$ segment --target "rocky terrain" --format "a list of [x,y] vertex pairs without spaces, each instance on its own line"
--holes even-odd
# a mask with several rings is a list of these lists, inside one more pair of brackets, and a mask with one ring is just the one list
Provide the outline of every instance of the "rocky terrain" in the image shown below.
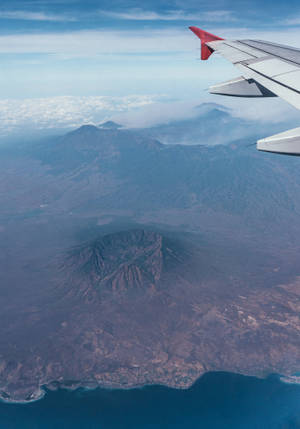
[[[72,285],[70,291],[74,293],[74,282],[78,283],[78,289],[82,289],[82,285],[88,284],[87,292],[100,295],[105,291],[109,293],[140,289],[143,291],[150,289],[155,289],[161,278],[163,270],[170,266],[183,265],[185,255],[180,253],[163,237],[160,234],[143,230],[131,230],[112,234],[105,236],[90,243],[75,249],[70,253],[68,262],[73,270],[73,280],[68,282]],[[97,298],[91,295],[91,301]],[[66,265],[66,273],[68,274],[68,265]]]
[[299,252],[300,174],[299,159],[256,153],[246,140],[228,146],[167,146],[150,137],[110,125],[99,128],[88,125],[63,136],[37,143],[2,148],[0,163],[0,306],[0,395],[7,400],[31,400],[41,393],[40,386],[91,386],[127,387],[156,383],[182,388],[190,386],[204,372],[222,370],[262,376],[275,372],[288,376],[300,370],[300,315]]
[[211,261],[209,267],[205,250],[188,241],[166,237],[157,232],[140,229],[110,234],[73,250],[65,256],[60,282],[45,301],[23,311],[19,317],[24,321],[21,327],[16,319],[9,331],[9,340],[1,345],[1,392],[5,400],[30,400],[40,393],[40,385],[51,387],[66,386],[72,388],[80,386],[130,387],[156,383],[183,388],[190,386],[203,372],[222,370],[262,376],[275,372],[290,375],[299,368],[300,350],[300,304],[299,279],[288,285],[281,285],[268,289],[249,287],[247,278],[232,279],[214,275],[219,268],[217,261]]

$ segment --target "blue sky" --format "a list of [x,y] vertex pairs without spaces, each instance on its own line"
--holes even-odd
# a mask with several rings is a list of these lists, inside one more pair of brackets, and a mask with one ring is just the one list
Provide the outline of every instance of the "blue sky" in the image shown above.
[[[223,37],[234,38],[252,37],[297,45],[299,39],[300,48],[300,6],[298,1],[253,1],[217,0],[213,2],[189,0],[164,1],[148,0],[141,2],[134,0],[50,0],[27,0],[15,1],[2,0],[0,8],[0,87],[2,115],[6,100],[25,99],[36,99],[51,100],[61,97],[120,97],[125,100],[132,96],[149,97],[155,100],[161,99],[179,101],[203,98],[208,85],[238,75],[230,64],[218,57],[212,57],[210,61],[203,63],[195,60],[199,57],[199,42],[188,29],[188,25],[197,25]],[[122,108],[126,109],[126,100]]]

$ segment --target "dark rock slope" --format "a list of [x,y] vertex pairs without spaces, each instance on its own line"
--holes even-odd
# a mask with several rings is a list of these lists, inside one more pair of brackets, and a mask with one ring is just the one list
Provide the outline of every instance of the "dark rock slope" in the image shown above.
[[[187,257],[187,252],[178,246],[176,242],[165,237],[159,233],[143,229],[135,229],[106,235],[91,242],[75,248],[70,252],[63,265],[63,269],[67,276],[72,276],[71,284],[77,283],[79,289],[84,290],[84,295],[93,297],[95,293],[99,294],[107,292],[123,292],[133,290],[157,289],[163,276],[173,266],[179,268]],[[88,284],[88,290],[85,289]]]

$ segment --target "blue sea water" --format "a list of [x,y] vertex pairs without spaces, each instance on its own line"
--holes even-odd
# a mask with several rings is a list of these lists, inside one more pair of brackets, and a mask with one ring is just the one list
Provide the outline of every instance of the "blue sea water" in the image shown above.
[[48,391],[44,398],[37,402],[21,405],[0,403],[0,429],[93,429],[152,429],[156,428],[189,429],[296,429],[300,428],[300,385],[282,383],[278,376],[271,376],[264,380],[235,374],[218,372],[205,374],[190,390],[179,390],[158,386],[151,386],[140,389],[124,390],[109,390],[99,389],[92,391],[81,389],[72,392],[66,390]]

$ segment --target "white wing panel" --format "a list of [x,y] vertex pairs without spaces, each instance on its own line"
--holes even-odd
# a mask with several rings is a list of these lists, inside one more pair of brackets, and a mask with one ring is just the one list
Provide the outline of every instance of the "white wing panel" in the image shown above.
[[272,77],[291,72],[295,71],[300,70],[299,67],[295,66],[294,65],[281,60],[279,59],[274,58],[270,59],[267,59],[263,61],[260,61],[249,66],[251,69],[270,77]]
[[277,81],[294,89],[298,91],[300,91],[300,69],[298,69],[298,71],[293,72],[281,75],[277,77],[276,78]]
[[218,46],[217,52],[221,54],[224,58],[232,62],[232,63],[236,63],[248,60],[254,59],[254,57],[247,53],[240,51],[237,49],[232,47],[225,44]]
[[292,89],[286,87],[279,83],[252,70],[247,66],[238,63],[237,68],[242,71],[244,77],[248,79],[252,78],[257,82],[275,94],[288,102],[298,109],[300,109],[300,94]]
[[257,148],[258,150],[285,154],[300,155],[300,128],[296,128],[291,130],[262,139],[257,142]]
[[[258,58],[265,57],[266,53],[254,48],[248,46],[236,41],[231,41],[227,40],[225,41],[217,41],[209,42],[206,44],[214,50],[218,52],[225,57],[225,51],[227,56],[231,54],[232,55],[238,53],[243,54],[241,61]],[[226,57],[226,59],[232,60]]]
[[[237,78],[222,84],[216,85],[210,88],[210,92],[222,95],[255,97],[278,96],[300,110],[300,50],[293,48],[272,44],[268,42],[254,41],[249,40],[245,41],[238,40],[234,41],[223,40],[211,34],[199,29],[191,27],[192,31],[201,39],[202,47],[207,49],[202,51],[202,59],[207,59],[214,50],[230,61],[242,72],[242,78]],[[257,146],[258,150],[300,156],[300,128],[263,139],[258,141]]]
[[[241,71],[244,78],[248,80],[252,79],[259,84],[264,87],[272,93],[280,97],[300,110],[300,51],[293,50],[293,60],[298,54],[299,64],[289,61],[289,59],[283,57],[285,51],[284,47],[280,47],[280,56],[271,53],[264,49],[266,44],[261,42],[256,45],[249,46],[250,42],[243,43],[243,41],[215,40],[206,44],[214,50],[233,63]],[[270,45],[276,51],[279,47]]]
[[227,41],[226,39],[226,44],[227,44],[234,48],[244,52],[256,58],[266,57],[266,53],[237,41]]

